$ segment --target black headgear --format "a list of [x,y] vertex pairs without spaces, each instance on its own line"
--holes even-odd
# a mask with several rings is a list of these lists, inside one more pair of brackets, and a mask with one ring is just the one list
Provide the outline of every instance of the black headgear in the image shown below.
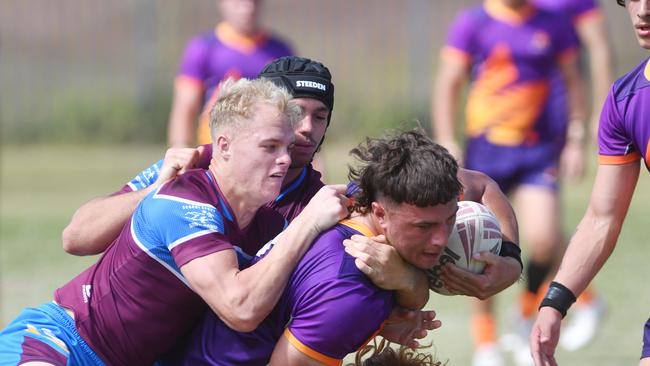
[[319,100],[323,102],[330,112],[328,119],[328,124],[333,110],[334,98],[334,88],[330,71],[322,63],[305,58],[294,56],[287,56],[276,59],[269,64],[259,73],[258,77],[266,78],[272,81],[277,85],[287,88],[291,95],[295,98],[311,98]]

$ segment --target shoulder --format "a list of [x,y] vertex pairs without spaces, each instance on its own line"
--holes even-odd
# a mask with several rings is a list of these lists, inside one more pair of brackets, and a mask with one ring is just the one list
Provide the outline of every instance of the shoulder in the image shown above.
[[614,82],[612,93],[616,102],[626,99],[640,90],[646,89],[650,86],[650,58],[647,58],[626,74]]

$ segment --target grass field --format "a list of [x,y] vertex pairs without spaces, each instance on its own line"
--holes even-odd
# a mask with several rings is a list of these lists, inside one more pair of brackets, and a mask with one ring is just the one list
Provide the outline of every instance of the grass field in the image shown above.
[[[0,210],[0,326],[6,324],[25,306],[37,305],[51,299],[52,291],[92,262],[94,258],[79,258],[64,254],[60,244],[60,235],[75,209],[90,198],[116,190],[136,173],[163,155],[163,147],[72,147],[50,146],[3,146],[1,151]],[[575,353],[559,352],[558,357],[562,365],[633,365],[637,363],[642,325],[649,315],[650,293],[644,279],[650,272],[645,260],[648,240],[646,227],[649,223],[650,181],[647,172],[643,173],[616,252],[596,279],[595,286],[606,298],[609,311],[598,336],[589,346]],[[433,295],[429,307],[436,309],[444,325],[431,336],[440,360],[449,360],[448,365],[469,365],[471,357],[471,344],[468,333],[469,303],[467,298]],[[591,173],[586,183],[566,188],[564,193],[566,210],[565,223],[566,230],[573,230],[585,208],[593,177]],[[330,141],[324,150],[329,182],[344,181],[344,162],[348,162],[347,152],[351,144]],[[505,326],[509,320],[508,312],[513,308],[512,302],[519,289],[511,288],[497,299],[501,325]]]

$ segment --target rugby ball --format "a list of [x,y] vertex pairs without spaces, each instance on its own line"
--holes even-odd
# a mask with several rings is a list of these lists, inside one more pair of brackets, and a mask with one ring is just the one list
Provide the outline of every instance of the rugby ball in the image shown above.
[[494,214],[482,204],[470,201],[459,201],[455,225],[450,236],[449,241],[438,261],[427,273],[430,289],[444,295],[454,295],[445,288],[445,283],[440,277],[442,266],[447,263],[452,263],[461,268],[474,273],[482,273],[485,266],[484,262],[473,260],[473,254],[488,251],[498,256],[501,246],[502,237],[499,223]]

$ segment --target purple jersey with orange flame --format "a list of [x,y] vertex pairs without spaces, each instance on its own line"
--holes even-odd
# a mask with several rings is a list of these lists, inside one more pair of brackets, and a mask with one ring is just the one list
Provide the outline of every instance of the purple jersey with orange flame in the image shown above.
[[[354,258],[346,253],[342,241],[356,234],[370,236],[374,235],[367,226],[349,220],[345,220],[319,236],[298,264],[292,274],[282,296],[271,313],[254,331],[245,333],[232,330],[212,312],[208,313],[187,343],[187,348],[176,357],[176,361],[169,363],[176,365],[231,365],[266,366],[279,338],[284,336],[299,351],[326,365],[340,365],[343,358],[367,343],[380,329],[382,323],[389,316],[394,302],[392,292],[380,289],[356,267]],[[269,246],[260,251],[260,257],[271,250]]]
[[227,23],[220,23],[213,31],[198,35],[189,41],[182,56],[179,71],[177,75],[177,82],[190,82],[199,86],[203,94],[203,113],[201,118],[199,132],[199,144],[210,142],[209,129],[207,125],[207,113],[213,104],[217,94],[216,90],[220,82],[229,78],[255,78],[268,63],[277,58],[294,54],[292,50],[287,43],[264,32],[252,37],[245,36],[239,33]]
[[650,169],[650,124],[648,120],[650,116],[650,59],[646,59],[631,71],[616,81],[607,97],[601,113],[598,135],[599,157],[599,164],[625,164],[643,159],[647,169]]
[[483,5],[463,11],[454,22],[450,30],[443,56],[461,58],[471,66],[471,86],[466,107],[466,133],[471,138],[483,137],[492,144],[506,146],[530,145],[540,141],[554,140],[556,133],[545,118],[544,109],[548,100],[551,78],[559,63],[576,57],[577,42],[570,20],[566,17],[539,10],[529,5],[517,11],[508,8],[499,1],[487,0]]

